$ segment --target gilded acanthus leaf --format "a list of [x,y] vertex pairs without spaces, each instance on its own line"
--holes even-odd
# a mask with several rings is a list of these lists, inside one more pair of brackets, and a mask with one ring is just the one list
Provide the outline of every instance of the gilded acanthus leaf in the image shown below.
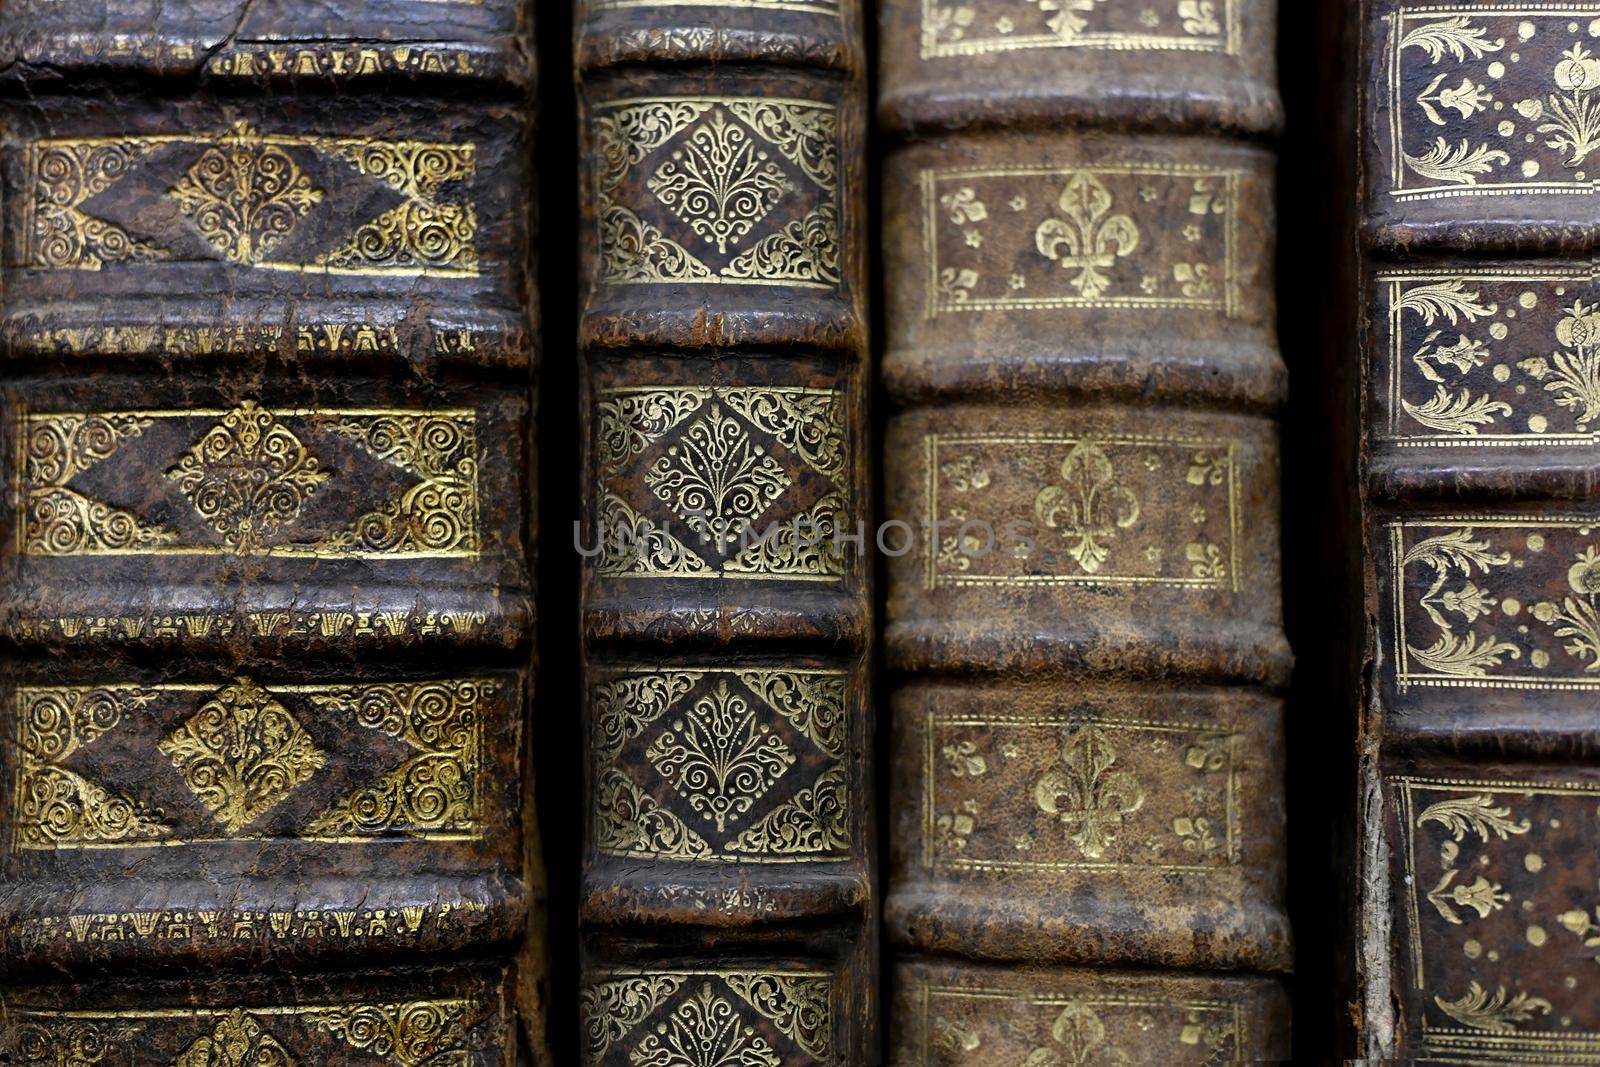
[[1431,804],[1416,818],[1419,827],[1429,822],[1436,822],[1449,831],[1455,841],[1461,842],[1469,831],[1476,833],[1483,842],[1488,843],[1491,833],[1503,841],[1511,834],[1523,834],[1529,831],[1531,824],[1527,819],[1513,821],[1510,807],[1497,806],[1493,797],[1487,793],[1448,799]]
[[1529,1021],[1535,1013],[1548,1014],[1553,1006],[1548,1000],[1521,991],[1512,996],[1504,987],[1498,987],[1492,996],[1476,981],[1472,981],[1466,993],[1452,1001],[1437,995],[1433,1000],[1447,1015],[1466,1026],[1491,1032],[1506,1033],[1515,1031],[1518,1025]]

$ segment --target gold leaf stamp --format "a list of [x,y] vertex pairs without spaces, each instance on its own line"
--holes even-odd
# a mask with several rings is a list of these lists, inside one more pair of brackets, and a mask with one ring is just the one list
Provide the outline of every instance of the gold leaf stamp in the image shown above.
[[1145,50],[1237,53],[1240,47],[1240,0],[1143,0],[1136,4],[1121,0],[921,0],[921,54],[923,59],[978,55],[1019,50],[1075,48],[1133,51]]
[[1241,590],[1237,501],[1241,479],[1237,442],[1224,439],[1123,435],[1091,437],[1045,434],[929,434],[923,438],[925,530],[922,547],[924,588],[997,586],[1148,585],[1233,591]]
[[1052,714],[988,715],[930,712],[925,723],[922,863],[927,869],[965,872],[1157,869],[1202,873],[1219,871],[1240,862],[1243,834],[1239,815],[1240,733],[1219,724],[1074,718]]
[[[307,409],[267,408],[247,399],[231,409],[74,413],[20,412],[14,466],[21,474],[26,520],[18,526],[19,550],[27,555],[267,554],[291,557],[475,556],[480,548],[476,415],[472,410]],[[310,528],[305,515],[327,496],[342,495],[365,506]],[[327,457],[344,454],[337,468]],[[209,536],[193,530],[196,519]]]
[[1235,229],[1242,172],[1195,165],[1114,162],[1080,167],[1027,167],[922,171],[920,177],[923,199],[923,241],[928,270],[926,306],[929,317],[955,313],[1072,308],[1178,308],[1237,316],[1241,302]]
[[1118,987],[1060,991],[983,983],[940,984],[919,976],[910,1001],[917,1006],[913,1026],[924,1042],[916,1062],[930,1064],[997,1063],[1041,1067],[1063,1067],[1070,1064],[1128,1064],[1152,1061],[1198,1067],[1209,1064],[1246,1062],[1245,1041],[1250,1021],[1241,1005],[1220,995],[1175,996],[1134,983]]
[[1587,195],[1598,189],[1594,152],[1600,145],[1600,56],[1589,28],[1597,12],[1586,0],[1560,0],[1534,5],[1511,3],[1440,3],[1421,0],[1389,0],[1381,91],[1386,98],[1387,195],[1397,201],[1524,194]]
[[1382,616],[1393,655],[1389,667],[1402,691],[1410,687],[1571,690],[1600,687],[1600,521],[1593,516],[1552,514],[1535,517],[1489,514],[1448,515],[1386,524],[1388,580],[1379,586],[1389,608]]
[[772,386],[632,386],[600,390],[594,424],[598,507],[594,564],[597,574],[610,578],[714,578],[839,582],[855,558],[841,535],[850,532],[851,467],[844,418],[844,393],[832,388]]
[[[476,206],[452,190],[476,176],[476,145],[266,133],[241,120],[222,132],[94,138],[42,138],[26,145],[26,185],[30,209],[24,260],[29,267],[96,271],[124,263],[212,259],[242,268],[322,273],[446,277],[469,277],[478,274]],[[187,225],[191,237],[155,228],[125,205],[146,196],[161,196]],[[145,163],[174,154],[188,161],[176,181],[152,185],[162,168]],[[374,214],[361,214],[375,203],[384,205]]]
[[610,972],[599,975],[582,990],[580,1008],[585,1044],[583,1062],[591,1067],[650,1064],[662,1067],[701,1067],[705,1065],[752,1067],[833,1063],[833,977],[825,972],[778,971],[772,972],[664,970],[647,972]]
[[592,689],[596,791],[592,801],[592,846],[605,855],[764,864],[848,858],[853,840],[847,757],[849,749],[846,674],[836,670],[765,668],[664,671],[639,668],[605,675]]
[[1379,372],[1375,384],[1380,412],[1378,439],[1407,449],[1434,446],[1490,448],[1593,445],[1600,435],[1600,293],[1594,267],[1586,263],[1545,267],[1509,266],[1457,271],[1393,270],[1377,274],[1378,295],[1385,312],[1378,323]]
[[763,285],[834,289],[841,283],[838,120],[834,105],[812,100],[769,98],[672,97],[610,101],[596,105],[588,121],[600,160],[595,193],[602,281],[611,284],[673,283]]
[[1419,1057],[1503,1064],[1528,1061],[1591,1063],[1600,1033],[1600,1018],[1588,989],[1599,944],[1600,895],[1575,899],[1569,886],[1595,885],[1599,872],[1590,845],[1600,807],[1600,783],[1585,779],[1569,780],[1540,770],[1523,779],[1400,775],[1388,782],[1399,846],[1395,851],[1397,988],[1406,999],[1407,1048]]
[[[502,687],[482,678],[352,685],[261,683],[243,676],[226,685],[181,684],[18,688],[13,706],[21,763],[8,817],[17,849],[126,848],[248,839],[287,838],[353,843],[399,837],[426,840],[476,840],[484,830],[486,800],[481,771],[483,723],[502,713],[491,700]],[[377,773],[346,769],[351,756],[367,750],[354,743],[338,748],[316,738],[347,727],[363,727],[401,741],[411,754],[385,760],[386,746],[375,750]],[[157,804],[145,796],[188,795],[188,804]],[[92,746],[97,761],[87,765],[80,753]],[[150,774],[165,761],[171,780]],[[152,723],[160,732],[154,745],[147,748]]]

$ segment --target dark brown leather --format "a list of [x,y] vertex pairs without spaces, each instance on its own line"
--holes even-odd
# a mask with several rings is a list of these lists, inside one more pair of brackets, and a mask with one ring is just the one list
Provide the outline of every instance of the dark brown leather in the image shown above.
[[584,520],[582,618],[585,645],[588,825],[581,878],[583,1061],[592,1064],[684,1063],[865,1064],[876,1060],[876,956],[869,651],[871,628],[869,558],[853,538],[870,518],[865,295],[864,94],[861,11],[855,0],[669,5],[593,0],[578,9],[577,58],[582,139]]
[[1600,1063],[1600,1016],[1590,989],[1597,930],[1596,812],[1600,809],[1600,773],[1595,766],[1596,548],[1594,328],[1595,163],[1596,12],[1581,4],[1497,5],[1370,0],[1360,6],[1361,296],[1366,308],[1351,355],[1361,365],[1367,670],[1363,694],[1358,1025],[1363,1052],[1424,1062]]
[[885,443],[886,513],[914,530],[908,550],[889,561],[888,659],[905,675],[896,691],[887,923],[895,958],[890,1058],[908,1063],[1090,1062],[1199,1063],[1287,1056],[1290,935],[1285,909],[1282,699],[1290,665],[1280,609],[1278,411],[1285,379],[1273,332],[1273,156],[1260,142],[1279,122],[1274,76],[1274,4],[1250,0],[1168,5],[888,2],[881,13],[887,386],[895,406]]
[[10,1062],[511,1063],[519,1055],[544,1063],[542,877],[526,772],[532,681],[531,369],[529,28],[519,4],[376,1],[316,7],[270,3],[24,3],[0,11],[5,70],[3,303],[5,504],[0,552],[5,740],[0,751],[0,1058]]

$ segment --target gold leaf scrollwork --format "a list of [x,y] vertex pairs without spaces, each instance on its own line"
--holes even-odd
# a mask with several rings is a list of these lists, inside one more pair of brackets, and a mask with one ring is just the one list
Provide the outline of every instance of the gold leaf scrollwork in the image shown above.
[[1465,61],[1469,55],[1474,59],[1481,59],[1487,53],[1500,51],[1504,46],[1504,38],[1488,41],[1485,28],[1472,26],[1470,16],[1456,15],[1438,22],[1428,23],[1407,32],[1400,42],[1400,48],[1416,47],[1426,51],[1432,63],[1439,63],[1447,50],[1459,61]]
[[611,577],[638,574],[654,576],[709,576],[714,573],[711,567],[680,540],[645,516],[640,515],[614,494],[605,493],[601,503],[601,524],[604,537],[603,549],[597,568],[601,576]]
[[843,758],[846,749],[845,682],[843,676],[806,674],[780,670],[746,670],[738,673],[739,680],[786,718],[802,734],[833,758]]
[[847,849],[851,846],[847,784],[844,769],[833,767],[821,774],[811,786],[798,790],[792,799],[774,808],[756,824],[738,835],[727,847],[730,853],[800,855],[829,853]]
[[846,512],[843,494],[835,492],[827,494],[806,510],[762,533],[724,565],[727,572],[775,575],[842,576],[846,571],[845,543],[842,535],[846,533]]
[[1492,995],[1475,980],[1470,982],[1467,992],[1454,1000],[1435,995],[1434,1000],[1440,1009],[1461,1024],[1475,1029],[1499,1033],[1515,1032],[1518,1025],[1529,1021],[1535,1013],[1548,1014],[1553,1006],[1548,1000],[1522,992],[1511,994],[1503,987],[1498,987]]
[[[701,407],[711,390],[703,387],[653,389],[645,392],[611,394],[596,405],[600,462],[607,475],[615,475],[625,463],[668,432]],[[730,403],[746,417],[754,421],[750,412]]]
[[759,430],[774,437],[818,472],[839,484],[845,474],[846,439],[843,395],[838,390],[771,389],[729,389],[718,392],[720,399]]
[[323,542],[324,547],[356,547],[376,553],[453,552],[475,553],[479,550],[477,477],[478,469],[475,423],[471,414],[445,415],[432,414],[341,417],[326,424],[328,431],[357,443],[364,451],[421,479],[397,499],[356,519],[347,530]]
[[831,984],[826,978],[794,977],[772,974],[734,974],[725,976],[726,984],[763,1016],[819,1062],[826,1062],[831,1055],[832,1017],[830,1005]]
[[440,196],[441,185],[469,180],[476,174],[476,145],[469,144],[328,140],[317,146],[343,160],[363,175],[374,177],[407,199],[357,228],[343,245],[317,256],[313,264],[352,270],[421,270],[435,274],[477,272],[478,258],[475,246],[477,219],[473,204],[447,201]]
[[28,1021],[15,1026],[11,1031],[10,1045],[20,1057],[19,1064],[46,1067],[91,1067],[116,1060],[112,1059],[126,1052],[122,1044],[137,1033],[138,1025],[118,1020],[104,1023],[57,1019],[44,1023]]
[[467,1027],[469,1003],[462,1000],[430,1000],[395,1003],[349,1005],[308,1011],[304,1014],[315,1027],[336,1037],[352,1048],[404,1067],[470,1062],[471,1051]]
[[671,975],[647,975],[597,983],[586,988],[581,995],[580,1010],[589,1051],[593,1061],[602,1060],[614,1043],[627,1036],[636,1025],[651,1014],[681,988],[684,979]]
[[597,850],[613,855],[684,859],[702,859],[711,857],[710,846],[674,813],[662,806],[624,774],[609,768],[600,774],[596,787],[594,845]]
[[1112,770],[1118,755],[1106,732],[1094,726],[1084,726],[1063,742],[1058,765],[1052,766],[1035,782],[1034,799],[1040,810],[1060,819],[1070,841],[1087,859],[1100,860],[1120,832],[1125,818],[1142,808],[1146,793],[1135,776],[1125,771]]
[[1134,493],[1118,481],[1112,461],[1103,449],[1092,442],[1079,442],[1063,460],[1060,470],[1061,484],[1048,486],[1037,493],[1034,503],[1035,515],[1045,527],[1061,530],[1064,536],[1077,539],[1068,551],[1085,573],[1097,573],[1109,554],[1107,543],[1115,537],[1117,530],[1131,527],[1140,518],[1140,503]]
[[165,473],[192,503],[195,511],[222,536],[226,545],[235,552],[255,551],[281,528],[295,522],[308,499],[330,475],[301,440],[271,414],[248,399],[223,417]]
[[124,441],[141,436],[153,420],[137,415],[116,413],[88,415],[69,414],[29,416],[25,427],[26,513],[23,534],[24,551],[41,555],[72,555],[90,551],[111,551],[168,544],[177,539],[175,531],[144,522],[130,512],[92,499],[66,486],[70,479],[113,455]]
[[728,822],[737,822],[796,762],[795,754],[767,724],[760,722],[755,709],[724,682],[708,695],[695,702],[652,742],[645,755],[654,767],[689,803],[692,809],[723,831]]
[[1432,583],[1418,601],[1441,632],[1432,647],[1420,648],[1408,645],[1407,652],[1430,671],[1462,677],[1482,677],[1505,657],[1518,658],[1522,652],[1513,644],[1471,633],[1457,634],[1442,610],[1452,610],[1463,613],[1469,621],[1474,617],[1463,590],[1448,601],[1441,594],[1453,574],[1469,579],[1476,570],[1486,574],[1493,568],[1510,562],[1509,553],[1493,553],[1489,542],[1477,539],[1472,529],[1464,528],[1420,541],[1403,554],[1401,561],[1402,569],[1419,563],[1433,571]]
[[432,832],[458,833],[476,830],[481,822],[480,756],[483,703],[494,687],[479,680],[356,686],[310,696],[318,710],[345,718],[406,743],[417,752],[371,784],[339,800],[308,822],[305,837]]
[[157,261],[171,258],[168,252],[146,241],[133,237],[124,228],[86,213],[81,206],[125,176],[148,148],[148,142],[133,140],[83,143],[53,142],[30,145],[30,172],[33,180],[32,251],[36,266],[98,270],[108,264]]
[[764,151],[753,144],[744,126],[730,123],[719,109],[682,141],[649,179],[646,187],[707,243],[725,253],[730,245],[737,244],[777,206],[790,187],[786,174]]
[[1071,283],[1086,300],[1098,299],[1112,283],[1108,274],[1118,257],[1126,257],[1137,249],[1140,239],[1138,227],[1128,215],[1110,214],[1113,202],[1112,194],[1098,177],[1089,172],[1074,172],[1068,179],[1059,199],[1060,210],[1068,217],[1048,219],[1037,227],[1034,237],[1038,252],[1067,270],[1079,271]]
[[264,142],[259,133],[241,120],[215,144],[207,148],[167,194],[200,234],[223,257],[242,266],[257,263],[292,231],[298,221],[324,198],[283,148]]
[[747,1023],[730,1002],[716,993],[709,982],[705,982],[691,995],[683,1000],[664,1022],[640,1041],[629,1058],[634,1067],[779,1067],[782,1061],[769,1043]]
[[324,765],[326,758],[299,722],[262,687],[245,677],[219,691],[157,744],[160,751],[168,757],[190,789],[228,832],[234,835],[276,805]]
[[702,676],[702,672],[677,671],[636,674],[606,682],[596,686],[593,699],[596,711],[594,747],[598,761],[604,763],[615,759],[627,741],[640,735],[646,726],[660,718],[683,696],[690,692]]
[[175,1060],[175,1067],[296,1067],[296,1062],[285,1048],[261,1023],[256,1017],[241,1010],[234,1010],[217,1022],[210,1033],[197,1039]]
[[44,849],[111,842],[155,842],[170,837],[172,830],[162,822],[163,812],[148,808],[62,765],[64,761],[122,723],[127,714],[146,708],[155,698],[154,692],[135,688],[47,688],[26,690],[18,695],[20,767],[13,804],[16,841],[19,847]]

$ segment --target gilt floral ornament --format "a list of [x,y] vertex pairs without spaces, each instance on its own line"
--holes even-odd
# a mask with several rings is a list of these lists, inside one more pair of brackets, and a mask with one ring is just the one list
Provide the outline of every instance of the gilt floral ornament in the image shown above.
[[1103,730],[1088,725],[1063,742],[1059,764],[1048,769],[1035,783],[1034,799],[1040,810],[1059,819],[1070,841],[1086,859],[1101,860],[1122,829],[1126,817],[1138,811],[1145,802],[1145,791],[1133,773],[1112,769],[1119,755]]
[[1109,555],[1109,544],[1116,536],[1118,530],[1128,528],[1138,521],[1141,511],[1137,496],[1119,481],[1112,462],[1104,450],[1093,442],[1081,442],[1062,461],[1059,484],[1047,486],[1036,495],[1034,505],[1035,516],[1045,527],[1060,530],[1064,536],[1075,540],[1068,551],[1085,573],[1097,573]]

